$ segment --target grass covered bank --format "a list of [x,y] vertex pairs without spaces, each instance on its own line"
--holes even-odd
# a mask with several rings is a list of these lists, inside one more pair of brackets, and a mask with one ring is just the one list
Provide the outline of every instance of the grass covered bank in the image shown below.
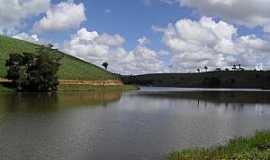
[[260,132],[257,132],[254,137],[242,138],[237,138],[229,141],[227,145],[215,147],[207,149],[206,148],[190,149],[185,150],[169,154],[168,159],[169,160],[269,160],[270,158],[270,131],[264,131]]
[[75,85],[68,85],[62,84],[64,85],[59,85],[58,90],[58,92],[76,92],[81,91],[85,92],[90,91],[103,91],[101,90],[110,91],[124,91],[135,90],[138,88],[135,86],[131,85],[127,85],[111,86],[96,86],[83,84]]
[[[59,85],[58,88],[58,92],[80,92],[97,91],[103,91],[101,90],[110,91],[126,91],[135,90],[139,89],[135,86],[131,85],[112,86],[96,86],[80,84],[78,85]],[[15,92],[15,90],[4,86],[5,85],[0,84],[0,92]]]

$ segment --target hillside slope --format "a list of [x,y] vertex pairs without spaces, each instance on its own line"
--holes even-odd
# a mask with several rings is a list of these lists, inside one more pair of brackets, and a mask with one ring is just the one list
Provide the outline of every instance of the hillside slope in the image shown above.
[[[58,74],[60,79],[71,80],[113,80],[117,79],[117,77],[101,68],[89,63],[83,61],[79,59],[60,52],[60,53],[64,55],[64,57],[61,62],[63,63]],[[0,79],[1,77],[5,77],[7,69],[6,70],[5,63],[11,53],[33,52],[34,52],[38,45],[32,43],[3,36],[0,35]]]

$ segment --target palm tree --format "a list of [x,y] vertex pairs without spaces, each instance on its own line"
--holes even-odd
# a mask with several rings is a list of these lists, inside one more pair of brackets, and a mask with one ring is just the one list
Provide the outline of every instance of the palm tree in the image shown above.
[[109,62],[105,62],[101,65],[107,70],[109,64],[107,63]]
[[204,68],[206,72],[208,71],[208,67],[206,65]]

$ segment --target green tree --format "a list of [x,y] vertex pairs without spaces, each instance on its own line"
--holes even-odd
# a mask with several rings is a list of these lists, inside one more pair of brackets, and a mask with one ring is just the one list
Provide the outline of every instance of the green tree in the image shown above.
[[62,55],[58,54],[55,49],[52,49],[52,45],[47,47],[43,46],[37,49],[36,53],[11,54],[9,58],[6,63],[6,65],[8,68],[7,78],[13,81],[18,91],[34,91],[41,92],[56,91],[59,83],[57,77],[57,73],[61,64],[60,61],[62,59]]
[[101,65],[107,70],[109,64],[107,63],[109,62],[105,62]]
[[19,54],[10,54],[10,56],[8,60],[6,62],[6,66],[10,67],[9,68],[7,75],[7,77],[8,79],[17,80],[19,79],[19,73],[20,67],[23,63],[23,56]]

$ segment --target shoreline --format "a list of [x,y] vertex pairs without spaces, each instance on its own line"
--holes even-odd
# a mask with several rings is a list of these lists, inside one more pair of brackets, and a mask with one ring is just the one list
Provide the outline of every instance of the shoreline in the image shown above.
[[[57,92],[56,93],[73,92],[84,92],[101,91],[130,91],[139,89],[135,86],[131,85],[113,86],[100,86],[82,85],[66,85],[62,86],[59,86],[59,88]],[[15,90],[10,88],[4,87],[4,86],[0,84],[0,93],[11,92],[16,92]]]
[[153,74],[137,75],[133,75],[121,76],[122,81],[126,84],[142,85],[146,86],[163,87],[171,87],[194,88],[238,88],[238,89],[242,88],[265,89],[270,89],[270,71],[252,71],[249,70],[245,71],[213,71],[198,73],[159,73]]
[[60,84],[58,88],[58,93],[67,92],[83,92],[100,91],[126,91],[137,90],[138,88],[136,86],[132,85],[98,85],[80,84]]
[[[120,86],[125,84],[120,80],[68,80],[60,79],[59,81],[60,85],[84,85],[101,86]],[[12,83],[12,80],[4,79],[5,78],[0,78],[0,84],[5,84]]]
[[[139,88],[134,85],[126,85],[121,82],[123,81],[115,80],[97,80],[93,81],[77,80],[60,80],[59,79],[60,83],[58,87],[58,91],[56,91],[60,93],[65,92],[80,92],[99,91],[104,91],[102,90],[109,91],[116,91],[114,90],[120,91],[118,90],[123,91],[136,90]],[[6,87],[5,84],[7,84],[11,83],[11,81],[4,79],[0,79],[0,92],[16,92],[14,89]]]

